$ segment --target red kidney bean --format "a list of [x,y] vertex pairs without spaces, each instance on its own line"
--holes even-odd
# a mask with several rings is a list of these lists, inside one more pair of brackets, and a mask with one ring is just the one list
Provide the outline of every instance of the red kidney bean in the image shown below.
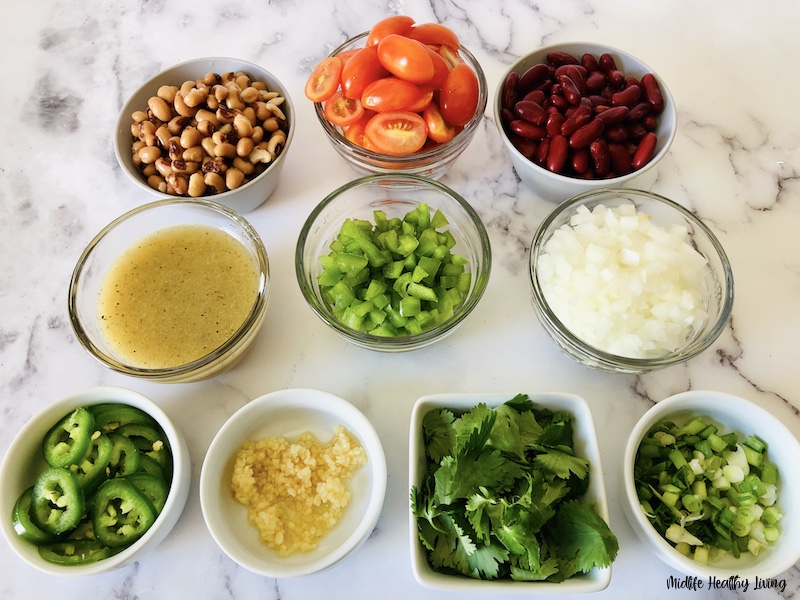
[[542,106],[532,101],[522,100],[515,104],[514,111],[519,117],[527,121],[536,125],[544,125],[547,119],[548,114]]
[[620,91],[613,94],[611,98],[611,104],[614,106],[626,106],[630,107],[637,103],[641,97],[641,88],[637,85],[624,88]]
[[585,107],[578,107],[569,118],[566,119],[562,125],[561,130],[561,134],[569,137],[577,131],[581,127],[589,122],[592,118],[592,110]]
[[533,140],[542,140],[548,136],[544,127],[535,125],[525,120],[518,119],[510,122],[510,129],[516,134],[526,139]]
[[657,127],[657,120],[656,116],[652,114],[648,114],[642,119],[642,124],[646,131],[654,131]]
[[522,100],[535,102],[540,105],[544,105],[545,96],[544,92],[540,90],[532,90],[525,95]]
[[602,53],[598,60],[598,64],[600,69],[604,72],[608,74],[612,71],[617,70],[616,62],[612,55],[608,53]]
[[607,176],[610,171],[611,165],[611,157],[608,145],[603,138],[598,138],[589,144],[589,150],[593,163],[595,172],[598,176],[603,177]]
[[651,110],[651,105],[646,101],[644,102],[640,102],[631,107],[628,114],[628,120],[637,122],[643,120],[645,116],[649,114]]
[[534,160],[536,155],[537,145],[535,141],[522,138],[518,136],[514,136],[511,140],[515,148],[524,156],[529,160]]
[[566,74],[573,82],[582,97],[586,96],[588,93],[588,89],[586,85],[586,72],[583,67],[576,65],[568,65],[566,68]]
[[640,141],[632,158],[631,165],[634,170],[637,170],[643,167],[654,155],[657,141],[657,137],[655,133],[649,131]]
[[585,80],[587,90],[594,92],[600,91],[607,83],[608,79],[605,73],[599,70],[596,70],[589,73]]
[[546,102],[562,111],[566,111],[570,107],[570,103],[566,99],[564,96],[557,93],[552,93]]
[[610,106],[610,99],[596,94],[588,96],[588,100],[589,100],[593,107],[604,106]]
[[518,87],[523,93],[534,88],[549,78],[551,74],[552,67],[551,67],[544,63],[539,63],[530,67],[521,75],[519,77]]
[[632,123],[627,126],[629,137],[630,139],[637,142],[643,138],[648,132],[641,123]]
[[596,139],[602,134],[604,127],[603,122],[597,119],[595,119],[581,127],[569,137],[569,144],[571,148],[576,149],[587,147],[590,143]]
[[555,66],[559,66],[567,64],[580,64],[577,58],[571,54],[566,52],[558,51],[553,51],[548,53],[546,57],[548,62]]
[[632,171],[631,157],[625,148],[625,147],[617,143],[610,143],[608,146],[611,162],[613,169],[619,176],[627,174]]
[[649,73],[643,76],[641,82],[644,92],[644,96],[651,106],[655,115],[660,114],[664,108],[664,99],[658,82],[653,74]]
[[585,148],[581,148],[572,153],[571,166],[576,173],[583,175],[590,171],[590,155],[589,150]]
[[590,53],[584,53],[581,57],[580,63],[586,70],[588,74],[599,69],[598,60]]
[[536,163],[545,168],[547,159],[549,152],[549,146],[551,142],[550,138],[546,138],[539,142],[534,159]]
[[567,138],[562,135],[556,135],[550,139],[546,163],[547,169],[555,173],[560,172],[565,166],[569,153],[569,146]]
[[548,136],[551,138],[561,134],[561,128],[565,120],[565,116],[558,112],[551,112],[548,116],[545,126]]
[[567,75],[562,75],[557,78],[562,94],[570,104],[577,106],[580,102],[582,96],[575,82]]
[[503,107],[500,111],[500,115],[502,123],[506,126],[509,126],[511,122],[516,119],[514,112],[511,110]]
[[[616,107],[597,107],[596,113],[597,111],[596,118],[604,122],[605,125],[610,125],[620,123],[628,119],[630,111],[627,106],[614,106]],[[604,108],[604,110],[598,111],[597,110],[597,109]]]
[[518,74],[511,72],[506,78],[504,82],[502,94],[502,108],[511,109],[517,101],[519,94],[518,90],[520,78]]
[[621,123],[609,125],[604,131],[604,135],[608,140],[610,142],[625,142],[629,137],[628,127]]
[[612,70],[607,74],[609,85],[616,87],[620,87],[624,85],[625,80],[625,76],[621,71],[617,70]]

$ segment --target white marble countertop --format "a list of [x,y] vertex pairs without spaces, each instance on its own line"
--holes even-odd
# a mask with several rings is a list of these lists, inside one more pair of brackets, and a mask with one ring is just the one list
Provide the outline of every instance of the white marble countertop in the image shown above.
[[[566,391],[586,397],[596,419],[613,527],[621,545],[609,588],[595,596],[605,598],[795,598],[800,592],[798,566],[781,576],[782,590],[690,591],[667,589],[668,577],[681,575],[663,564],[638,541],[622,513],[621,461],[625,439],[637,419],[655,402],[682,390],[710,388],[740,395],[764,406],[800,435],[800,404],[796,343],[800,336],[800,254],[796,237],[800,224],[800,86],[796,84],[797,33],[800,17],[794,2],[692,1],[550,0],[341,2],[296,1],[191,3],[163,0],[99,0],[95,2],[40,0],[6,4],[0,26],[0,53],[3,57],[0,135],[0,453],[31,415],[65,394],[102,383],[132,388],[156,400],[185,432],[193,459],[192,489],[182,518],[166,541],[134,565],[98,578],[64,579],[42,575],[18,559],[5,543],[0,544],[0,598],[446,598],[420,586],[411,575],[407,524],[408,422],[415,399],[430,393],[468,391]],[[667,158],[635,184],[681,202],[704,220],[720,238],[732,261],[737,294],[731,323],[711,349],[685,365],[638,377],[595,373],[562,356],[537,323],[530,301],[526,265],[531,234],[552,206],[521,186],[503,149],[489,109],[475,140],[443,180],[472,203],[487,225],[494,253],[492,276],[482,302],[457,332],[427,349],[400,355],[373,353],[345,343],[312,314],[298,290],[293,263],[295,242],[304,218],[326,194],[355,176],[327,143],[302,89],[312,67],[337,44],[391,13],[409,14],[419,22],[440,21],[452,27],[483,65],[492,93],[504,69],[522,53],[549,42],[586,40],[626,49],[653,67],[668,84],[678,104],[678,134]],[[110,220],[146,200],[123,175],[114,158],[111,135],[120,105],[137,86],[163,68],[191,57],[234,56],[264,65],[288,85],[298,114],[296,134],[279,186],[268,202],[246,216],[265,239],[273,274],[271,302],[264,327],[250,352],[234,369],[207,382],[181,385],[145,384],[102,368],[81,349],[68,323],[66,305],[68,278],[83,247]],[[205,451],[222,422],[250,399],[286,386],[319,388],[344,397],[362,410],[377,428],[387,455],[389,482],[383,514],[367,544],[333,570],[303,579],[273,580],[240,569],[217,548],[202,519],[196,483]]]

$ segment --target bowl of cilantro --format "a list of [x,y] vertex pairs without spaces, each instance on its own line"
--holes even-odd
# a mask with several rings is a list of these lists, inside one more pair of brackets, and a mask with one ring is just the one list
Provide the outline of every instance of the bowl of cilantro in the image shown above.
[[519,594],[587,593],[606,589],[611,579],[611,564],[618,553],[618,541],[608,525],[608,507],[594,422],[587,402],[577,395],[558,393],[516,394],[508,393],[427,395],[416,402],[411,417],[409,471],[412,570],[418,582],[428,588],[450,591]]

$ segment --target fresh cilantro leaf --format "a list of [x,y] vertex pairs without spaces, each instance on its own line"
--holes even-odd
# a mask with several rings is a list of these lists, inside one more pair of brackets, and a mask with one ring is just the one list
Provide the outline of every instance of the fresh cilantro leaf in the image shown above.
[[548,532],[555,552],[564,560],[576,560],[576,568],[582,572],[587,572],[596,567],[607,568],[616,557],[618,550],[618,542],[606,523],[597,513],[592,505],[572,499],[562,504],[552,522],[552,530]]
[[440,504],[450,504],[459,499],[467,499],[477,492],[483,486],[491,489],[508,487],[516,478],[522,476],[523,470],[519,465],[506,458],[498,450],[492,450],[475,456],[460,455],[456,458],[446,457],[434,474],[435,484],[435,494]]
[[574,456],[558,450],[551,449],[536,456],[534,460],[537,465],[546,471],[549,472],[562,479],[568,479],[572,472],[580,478],[584,478],[588,473],[588,460]]
[[423,417],[422,425],[427,454],[437,465],[444,456],[453,453],[455,434],[452,425],[455,418],[452,412],[446,409],[428,411]]
[[553,558],[549,558],[540,565],[538,569],[524,568],[516,566],[511,566],[511,578],[516,581],[543,581],[557,574],[559,569],[557,560]]

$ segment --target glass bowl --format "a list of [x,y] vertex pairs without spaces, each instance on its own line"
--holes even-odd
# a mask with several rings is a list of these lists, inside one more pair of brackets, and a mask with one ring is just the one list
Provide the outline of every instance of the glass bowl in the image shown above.
[[[107,367],[130,376],[165,383],[182,383],[209,378],[234,365],[255,338],[263,323],[268,304],[270,277],[268,257],[261,238],[249,222],[236,212],[216,202],[196,199],[173,198],[149,203],[134,209],[114,220],[96,235],[80,256],[72,275],[69,288],[68,306],[70,321],[78,340],[91,356]],[[119,343],[113,343],[103,330],[103,321],[99,312],[101,291],[111,268],[117,265],[120,257],[139,245],[145,237],[178,226],[206,227],[222,232],[240,244],[241,255],[251,258],[255,273],[251,304],[240,325],[230,324],[231,335],[202,355],[192,349],[192,355],[199,357],[175,365],[146,366],[119,349]],[[165,328],[171,325],[150,312],[145,318],[149,322]],[[222,315],[228,309],[220,297],[211,309]],[[141,305],[154,296],[148,291],[136,306]],[[203,279],[200,273],[191,276],[194,282]],[[189,290],[199,301],[200,296]],[[190,264],[181,268],[197,266]],[[245,304],[240,312],[245,313]]]
[[[622,187],[627,183],[654,168],[667,153],[674,139],[677,129],[677,117],[676,104],[664,81],[644,62],[627,52],[601,44],[586,42],[568,42],[542,47],[520,58],[502,74],[493,101],[494,120],[517,175],[524,184],[542,198],[559,202],[581,193],[600,188]],[[511,72],[521,75],[532,66],[546,61],[548,53],[556,51],[566,52],[579,59],[586,52],[598,57],[605,52],[612,55],[618,68],[626,75],[639,79],[647,73],[654,73],[664,100],[664,110],[659,116],[656,128],[657,141],[653,158],[640,169],[615,177],[584,179],[552,172],[524,155],[509,136],[501,116],[504,83]]]
[[[462,323],[478,303],[486,288],[490,274],[491,248],[485,226],[476,212],[462,197],[446,186],[436,181],[407,174],[368,175],[347,183],[327,196],[310,214],[301,230],[296,248],[295,268],[300,289],[313,311],[334,331],[352,343],[368,349],[389,352],[413,350],[426,346],[446,336]],[[462,302],[454,310],[452,316],[435,326],[418,333],[396,337],[384,337],[363,332],[346,326],[335,317],[319,286],[318,279],[323,270],[320,257],[329,254],[331,242],[337,237],[344,221],[351,218],[374,222],[374,211],[383,210],[389,219],[395,217],[402,218],[421,203],[428,203],[431,215],[439,208],[450,223],[439,230],[449,230],[457,241],[451,252],[467,259],[466,269],[470,274],[470,283]]]
[[[557,206],[542,222],[535,233],[531,244],[529,270],[533,304],[540,322],[559,348],[572,358],[586,366],[603,371],[621,373],[642,373],[687,361],[707,349],[723,331],[731,314],[734,295],[733,273],[726,254],[717,238],[705,224],[682,206],[662,196],[640,190],[613,188],[583,193]],[[546,253],[546,245],[556,231],[569,225],[580,206],[590,211],[600,204],[610,208],[633,203],[638,214],[645,214],[661,232],[673,226],[685,228],[688,236],[686,243],[707,262],[696,270],[703,279],[701,295],[696,301],[704,307],[705,319],[684,331],[685,339],[664,352],[614,353],[610,346],[596,347],[572,331],[564,322],[564,303],[558,311],[550,303],[545,294],[540,276],[540,257]],[[601,316],[619,320],[632,318],[631,314],[641,308],[642,297],[652,305],[656,297],[664,303],[669,301],[667,292],[660,288],[655,290],[645,286],[630,296],[629,306],[636,310],[596,311]],[[584,306],[588,299],[596,299],[602,290],[588,287],[602,281],[599,276],[592,279],[570,299],[571,306]],[[626,277],[625,269],[620,262],[619,277]],[[596,339],[613,339],[610,331]],[[620,252],[616,261],[621,261],[621,251],[614,246],[611,251]],[[642,277],[646,273],[639,271],[635,277]],[[649,326],[658,327],[658,323],[654,320]],[[578,305],[577,298],[581,298],[582,305]],[[639,339],[647,339],[644,332]]]
[[[459,51],[461,57],[474,71],[478,78],[479,88],[478,106],[473,117],[451,141],[427,150],[423,150],[407,156],[394,156],[368,150],[347,140],[340,128],[330,123],[324,116],[324,108],[322,103],[315,103],[315,110],[320,123],[329,141],[338,154],[360,175],[400,172],[419,175],[433,179],[438,179],[443,176],[473,139],[484,113],[488,99],[488,86],[484,72],[476,58],[462,45]],[[364,32],[346,41],[332,52],[331,56],[350,50],[363,47],[369,32]]]

